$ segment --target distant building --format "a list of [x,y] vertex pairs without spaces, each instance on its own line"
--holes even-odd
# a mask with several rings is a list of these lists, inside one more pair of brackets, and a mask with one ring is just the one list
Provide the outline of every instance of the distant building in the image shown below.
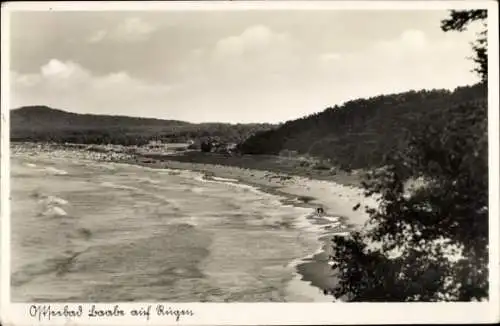
[[162,141],[160,140],[151,140],[148,142],[148,146],[151,147],[160,146],[162,145]]
[[290,158],[299,156],[299,155],[298,151],[294,150],[289,150],[285,149],[281,151],[280,150],[279,156],[282,156]]
[[166,143],[162,143],[162,141],[160,140],[150,140],[146,146],[144,147],[146,147],[148,151],[165,151],[168,149]]
[[220,153],[225,154],[230,154],[236,151],[237,147],[237,144],[235,143],[216,143],[212,144],[212,152]]

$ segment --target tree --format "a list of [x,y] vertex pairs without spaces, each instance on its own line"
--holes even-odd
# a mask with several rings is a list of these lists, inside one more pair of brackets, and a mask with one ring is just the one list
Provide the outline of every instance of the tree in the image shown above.
[[204,152],[210,152],[212,149],[212,144],[210,140],[206,141],[203,141],[201,144],[201,151]]
[[477,21],[482,23],[483,29],[478,35],[477,40],[472,45],[475,55],[472,59],[479,66],[473,70],[480,75],[482,82],[487,82],[488,67],[487,46],[487,10],[466,10],[462,11],[452,10],[450,13],[450,17],[442,21],[441,26],[442,30],[446,32],[449,31],[458,31],[460,32],[466,30],[470,24]]
[[[337,297],[343,297],[350,301],[459,301],[480,300],[488,297],[488,168],[486,108],[486,100],[448,108],[436,113],[436,121],[423,128],[413,136],[407,150],[389,155],[387,168],[372,172],[364,183],[366,195],[379,194],[379,207],[366,209],[371,218],[365,230],[355,232],[348,238],[338,237],[334,239],[335,253],[332,257],[339,274],[339,285],[330,292]],[[410,191],[405,187],[408,180],[416,178],[422,181],[420,187]],[[455,253],[459,256],[448,258]]]
[[[441,107],[423,120],[417,129],[411,130],[407,150],[400,149],[387,155],[384,168],[369,173],[363,185],[367,196],[377,195],[379,207],[366,209],[370,219],[364,229],[354,232],[348,237],[334,237],[333,267],[338,273],[339,282],[336,287],[325,292],[348,301],[460,301],[483,300],[488,298],[488,164],[487,99],[479,100]],[[486,10],[452,11],[451,17],[442,22],[442,29],[463,31],[470,22],[486,19]],[[475,71],[480,75],[483,82],[487,81],[486,29],[479,36],[473,48],[476,54],[474,61],[480,65]],[[419,187],[408,188],[408,181],[419,181]]]

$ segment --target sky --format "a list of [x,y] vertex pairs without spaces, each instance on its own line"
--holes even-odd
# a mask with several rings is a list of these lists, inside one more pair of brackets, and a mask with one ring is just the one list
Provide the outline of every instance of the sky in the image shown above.
[[11,109],[26,105],[46,105],[71,112],[138,116],[201,122],[214,121],[238,123],[261,122],[276,123],[298,118],[353,99],[402,92],[414,89],[453,88],[475,83],[479,80],[471,71],[474,63],[466,58],[473,54],[469,42],[474,39],[474,31],[444,33],[440,28],[440,21],[448,15],[447,11],[318,10],[298,11],[283,10],[263,11],[182,11],[20,12],[11,13],[10,63]]

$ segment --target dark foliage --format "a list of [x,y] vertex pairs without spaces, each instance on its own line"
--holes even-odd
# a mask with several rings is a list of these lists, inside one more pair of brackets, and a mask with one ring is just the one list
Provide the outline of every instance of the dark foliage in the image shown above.
[[279,154],[283,149],[295,150],[300,153],[329,159],[336,165],[345,169],[378,167],[384,165],[384,156],[388,153],[406,148],[410,135],[419,128],[435,118],[434,112],[440,112],[440,108],[456,105],[467,101],[485,98],[486,89],[480,85],[469,87],[461,87],[452,92],[444,90],[420,91],[412,91],[399,94],[379,96],[367,99],[361,99],[348,102],[340,107],[329,108],[322,112],[299,119],[287,122],[276,129],[267,130],[256,134],[245,141],[240,147],[241,151],[248,154]]
[[[339,272],[340,284],[332,293],[338,297],[346,297],[351,301],[467,301],[488,298],[488,168],[487,135],[487,101],[477,101],[446,109],[434,115],[434,122],[424,127],[411,138],[408,149],[394,155],[388,162],[388,167],[371,173],[364,185],[367,195],[378,194],[380,198],[380,208],[369,210],[371,227],[367,231],[354,233],[352,238],[335,238],[334,266]],[[441,238],[461,249],[463,258],[456,262],[445,258],[445,245],[438,243]],[[422,186],[409,193],[404,191],[407,179],[419,177],[426,182]],[[394,249],[402,254],[396,258],[388,258]],[[380,247],[368,247],[373,242],[382,243]]]
[[487,69],[488,65],[487,46],[487,10],[452,10],[450,13],[450,17],[442,21],[441,25],[442,31],[458,31],[460,32],[466,30],[469,25],[474,22],[481,22],[484,28],[477,36],[476,40],[472,45],[475,54],[473,58],[472,58],[477,65],[477,68],[473,70],[479,74],[483,82],[487,82],[488,71]]
[[225,142],[241,142],[257,131],[271,129],[273,125],[267,124],[236,124],[210,123],[194,124],[181,121],[115,116],[83,114],[77,114],[42,106],[22,107],[11,112],[11,140],[16,141],[48,141],[62,143],[103,144],[136,145],[143,145],[152,139],[175,143],[186,142],[191,139],[198,140],[208,139],[213,137]]
[[212,143],[208,141],[205,141],[201,143],[201,151],[204,152],[211,152],[212,148]]

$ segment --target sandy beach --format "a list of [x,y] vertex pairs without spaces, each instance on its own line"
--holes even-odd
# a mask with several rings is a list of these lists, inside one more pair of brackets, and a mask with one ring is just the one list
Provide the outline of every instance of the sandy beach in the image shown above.
[[[323,244],[316,253],[296,263],[297,269],[300,277],[297,282],[292,282],[292,286],[299,287],[302,292],[310,291],[309,296],[315,296],[317,301],[333,301],[332,297],[322,295],[318,289],[325,289],[332,288],[336,282],[334,273],[329,262],[329,257],[332,251],[331,240],[334,234],[347,234],[351,230],[361,227],[369,218],[362,208],[354,212],[353,207],[359,204],[373,207],[377,203],[374,199],[365,197],[362,189],[351,184],[344,185],[336,182],[286,174],[217,164],[210,164],[186,162],[180,162],[167,158],[160,160],[152,160],[130,154],[111,152],[99,152],[87,150],[83,148],[70,148],[58,145],[11,144],[11,153],[24,153],[30,155],[46,155],[59,158],[76,158],[86,160],[108,161],[125,164],[135,164],[156,169],[174,169],[195,171],[203,173],[206,178],[228,182],[241,183],[256,187],[263,191],[283,196],[285,204],[311,208],[311,214],[307,219],[311,226],[318,229],[318,233],[323,235],[319,238]],[[323,218],[314,213],[317,207],[322,207],[325,213]],[[339,222],[333,222],[334,228],[326,231],[323,226],[332,224],[332,218]],[[306,286],[308,281],[312,286]]]

